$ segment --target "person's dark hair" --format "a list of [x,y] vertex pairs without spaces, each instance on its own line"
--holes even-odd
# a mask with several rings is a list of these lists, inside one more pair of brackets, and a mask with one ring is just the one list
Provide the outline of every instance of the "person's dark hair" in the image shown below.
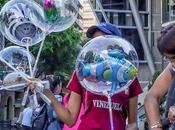
[[50,85],[50,89],[54,94],[55,87],[62,82],[61,76],[53,76],[55,77],[51,77],[45,78],[49,81]]
[[175,54],[175,26],[170,26],[172,27],[166,28],[167,29],[161,32],[161,36],[157,39],[157,47],[160,53],[163,55],[166,53],[169,54]]

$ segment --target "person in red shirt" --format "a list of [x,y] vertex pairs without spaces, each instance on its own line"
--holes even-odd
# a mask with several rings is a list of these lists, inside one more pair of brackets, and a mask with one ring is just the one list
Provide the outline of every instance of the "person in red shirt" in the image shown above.
[[[80,110],[82,104],[83,106],[84,112],[81,117],[81,121],[79,125],[78,130],[110,130],[111,128],[110,123],[109,110],[108,99],[106,96],[102,96],[94,94],[86,90],[80,83],[75,72],[74,72],[67,86],[67,88],[71,91],[69,100],[67,106],[65,107],[58,103],[49,89],[44,89],[44,94],[52,101],[52,105],[58,117],[66,124],[70,127],[74,125],[76,121]],[[137,78],[135,78],[131,85],[125,90],[116,95],[112,96],[112,109],[114,128],[116,130],[135,130],[137,127],[136,123],[137,119],[137,102],[138,96],[141,92],[142,94],[142,89],[139,83]],[[101,24],[96,26],[92,26],[87,32],[87,36],[92,38],[95,37],[107,34],[109,35],[113,35],[118,34],[118,36],[121,36],[121,34],[117,27],[115,25],[108,23],[103,23]],[[31,82],[27,84],[31,89],[35,89],[35,85]],[[128,117],[128,124],[126,128],[126,120]]]

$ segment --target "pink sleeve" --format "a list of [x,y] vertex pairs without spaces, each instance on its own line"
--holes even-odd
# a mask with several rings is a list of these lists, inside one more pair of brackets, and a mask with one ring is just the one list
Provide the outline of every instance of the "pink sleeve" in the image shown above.
[[68,85],[67,86],[68,89],[72,91],[81,95],[82,93],[82,87],[78,79],[75,71],[74,71],[72,75],[70,80],[69,81]]
[[135,78],[131,85],[129,87],[130,98],[137,96],[143,92],[142,88],[138,80],[138,78]]

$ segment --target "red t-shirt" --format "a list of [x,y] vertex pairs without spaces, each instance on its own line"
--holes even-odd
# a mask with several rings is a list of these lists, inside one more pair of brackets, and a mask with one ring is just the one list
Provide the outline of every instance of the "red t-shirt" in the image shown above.
[[[77,93],[81,95],[84,108],[84,113],[81,118],[81,122],[78,128],[78,130],[110,130],[111,128],[110,123],[109,108],[108,104],[108,100],[106,96],[97,95],[85,90],[81,85],[79,82],[75,72],[74,72],[70,81],[67,87],[72,91]],[[139,83],[137,77],[130,86],[125,90],[116,95],[112,96],[112,109],[113,119],[114,129],[117,130],[125,130],[126,125],[126,121],[128,108],[129,99],[133,97],[138,96],[141,92],[142,94],[142,89]]]

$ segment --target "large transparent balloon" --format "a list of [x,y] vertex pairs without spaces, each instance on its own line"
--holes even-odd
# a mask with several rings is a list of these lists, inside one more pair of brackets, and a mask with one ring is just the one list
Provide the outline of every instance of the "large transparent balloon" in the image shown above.
[[53,32],[59,32],[64,30],[68,28],[74,23],[77,18],[78,12],[78,0],[34,0],[39,4],[35,4],[34,2],[31,2],[32,7],[29,16],[31,20],[35,25],[39,27],[46,32],[50,33]]
[[15,44],[22,46],[27,46],[27,45],[31,46],[35,44],[40,42],[43,38],[43,33],[40,28],[36,27],[33,22],[30,21],[28,16],[30,11],[31,10],[35,10],[31,3],[34,3],[28,0],[12,0],[8,2],[2,7],[2,9],[0,13],[0,26],[2,34],[9,40]]
[[4,49],[1,51],[0,52],[0,57],[2,58],[11,65],[13,66],[19,70],[21,70],[25,72],[25,71],[29,70],[29,64],[32,65],[34,64],[35,60],[34,56],[24,48],[23,47],[15,46],[12,46],[8,47]]
[[25,88],[25,84],[26,82],[21,76],[19,72],[13,72],[9,73],[5,76],[3,80],[3,84],[0,88],[0,90],[4,90],[13,91],[21,90],[21,89]]
[[0,33],[0,50],[4,49],[5,43],[5,39],[1,32]]
[[136,76],[137,75],[138,61],[138,57],[136,52],[133,46],[127,41],[119,37],[115,36],[106,35],[104,36],[100,36],[91,40],[84,46],[77,59],[76,64],[76,73],[79,80],[83,87],[84,87],[91,92],[97,94],[102,95],[106,93],[116,94],[122,91],[128,87],[132,82]]

